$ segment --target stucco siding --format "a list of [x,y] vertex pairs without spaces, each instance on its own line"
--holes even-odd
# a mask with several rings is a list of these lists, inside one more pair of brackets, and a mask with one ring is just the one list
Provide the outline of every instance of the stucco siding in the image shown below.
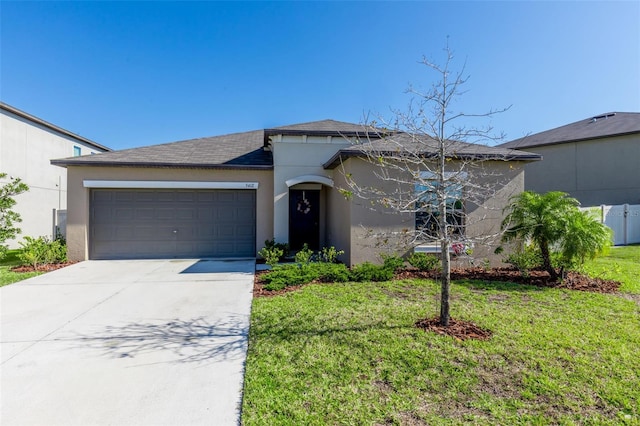
[[[349,258],[349,265],[358,264],[367,261],[375,263],[381,263],[381,253],[405,255],[410,248],[403,241],[403,235],[415,226],[415,220],[413,214],[400,214],[384,209],[379,205],[372,205],[370,201],[354,195],[350,201],[350,232],[351,248]],[[374,175],[374,166],[365,160],[358,158],[352,158],[345,161],[345,173],[349,173],[354,181],[361,186],[373,186],[383,191],[392,192],[395,184],[391,182],[383,182]],[[341,174],[340,167],[334,171]]]
[[476,181],[479,185],[494,188],[491,195],[477,204],[467,203],[465,207],[467,214],[467,223],[466,234],[468,238],[474,240],[472,257],[477,263],[488,260],[492,266],[502,266],[503,255],[495,255],[494,250],[501,245],[501,225],[506,213],[504,209],[508,206],[510,198],[524,191],[525,173],[524,169],[525,164],[521,162],[495,162],[485,163],[483,167],[491,167],[491,174],[478,173]]
[[328,246],[333,246],[339,250],[343,250],[344,254],[339,257],[339,260],[350,266],[351,252],[351,206],[350,201],[338,190],[347,186],[342,172],[337,169],[333,171],[333,176],[335,187],[327,191],[327,233],[326,238]]
[[[466,235],[474,240],[473,258],[477,260],[487,260],[493,265],[502,265],[502,256],[494,254],[495,248],[499,245],[501,223],[505,214],[503,210],[508,204],[509,198],[524,190],[524,164],[516,161],[505,162],[497,161],[484,162],[480,168],[475,168],[475,175],[469,175],[475,183],[492,188],[490,196],[480,199],[474,204],[470,201],[465,201],[466,219]],[[349,264],[355,264],[367,261],[380,263],[380,253],[391,253],[403,256],[412,252],[413,246],[408,242],[407,233],[415,228],[415,217],[413,213],[400,214],[390,211],[385,211],[378,206],[373,210],[369,201],[354,196],[350,203],[350,237],[351,241],[348,259]],[[362,186],[373,186],[391,193],[396,184],[392,182],[381,182],[373,173],[373,165],[362,159],[353,158],[345,161],[345,172],[351,174],[355,182]],[[342,173],[336,169],[335,174]]]
[[583,206],[594,206],[604,204],[640,204],[640,135],[636,134],[616,137],[575,142],[546,146],[528,148],[526,150],[544,155],[542,161],[526,165],[525,189],[543,193],[554,190],[566,192],[580,201]]
[[272,207],[273,193],[273,171],[231,170],[173,169],[149,168],[96,167],[85,167],[77,166],[68,168],[69,185],[67,227],[67,237],[68,257],[73,260],[85,260],[89,258],[88,234],[89,230],[89,189],[84,187],[83,180],[182,181],[226,182],[258,182],[259,186],[256,193],[256,251],[264,246],[264,241],[273,238],[273,211]]
[[[65,210],[67,206],[67,174],[64,168],[51,165],[49,160],[74,156],[74,147],[79,147],[83,156],[104,151],[86,143],[14,114],[3,109],[0,115],[0,172],[6,173],[10,177],[18,177],[30,187],[29,191],[16,197],[17,203],[15,209],[21,216],[24,221],[20,224],[22,235],[14,241],[9,241],[9,246],[13,248],[18,247],[23,236],[41,236],[54,237],[53,210]],[[6,183],[9,179],[3,179],[0,184]]]
[[274,238],[279,242],[289,242],[289,188],[286,184],[286,180],[305,175],[315,175],[332,178],[332,171],[323,169],[322,164],[327,161],[340,149],[351,144],[346,139],[335,137],[279,136],[274,136],[274,140],[272,145],[274,166],[273,179],[274,196],[273,200],[274,218]]

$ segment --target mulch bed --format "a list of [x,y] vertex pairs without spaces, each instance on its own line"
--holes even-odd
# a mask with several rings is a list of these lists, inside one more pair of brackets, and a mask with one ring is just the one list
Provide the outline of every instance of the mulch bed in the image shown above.
[[479,340],[488,340],[492,335],[491,331],[483,329],[472,322],[468,321],[457,320],[450,318],[448,327],[445,327],[441,325],[438,317],[421,320],[415,323],[415,326],[422,329],[442,335],[448,335],[460,340],[474,339]]
[[[472,280],[493,281],[510,282],[543,287],[560,288],[564,288],[573,290],[603,293],[616,293],[619,289],[621,283],[611,280],[605,280],[601,278],[592,278],[576,272],[569,272],[564,280],[556,281],[552,281],[547,271],[539,270],[534,270],[530,271],[528,276],[523,276],[521,272],[517,270],[509,268],[494,268],[490,269],[476,268],[451,268],[451,280],[460,280],[467,279]],[[417,270],[408,268],[395,274],[397,279],[425,278],[432,279],[439,279],[438,273],[433,272],[424,272]]]
[[289,286],[283,289],[279,290],[269,290],[265,289],[261,277],[270,271],[265,270],[261,271],[256,271],[254,280],[253,295],[255,297],[270,297],[284,294],[290,292],[296,291],[303,287],[304,285]]
[[[490,269],[476,268],[451,268],[451,280],[472,280],[510,282],[542,287],[557,288],[600,293],[617,293],[621,283],[616,281],[599,278],[592,278],[576,272],[569,272],[564,280],[556,281],[551,280],[548,272],[540,270],[531,270],[526,278],[520,271],[509,268],[494,268]],[[261,276],[269,271],[256,271],[253,291],[254,297],[263,297],[276,296],[300,289],[304,285],[292,286],[281,290],[273,291],[264,289]],[[394,279],[439,279],[439,274],[432,271],[420,271],[416,269],[406,268],[396,273]]]
[[64,262],[66,263],[48,264],[40,265],[36,268],[30,265],[19,266],[11,268],[12,272],[20,273],[31,272],[50,272],[55,270],[60,269],[73,264],[77,262]]

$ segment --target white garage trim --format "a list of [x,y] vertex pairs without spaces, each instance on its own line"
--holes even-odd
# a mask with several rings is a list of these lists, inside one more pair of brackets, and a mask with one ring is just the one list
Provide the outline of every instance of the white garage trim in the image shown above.
[[286,180],[285,184],[289,187],[302,183],[319,183],[330,187],[334,187],[334,183],[333,180],[327,177],[316,175],[305,175],[301,176]]
[[138,189],[258,189],[259,182],[218,182],[196,181],[140,181],[96,180],[84,180],[82,185],[86,188],[115,188]]

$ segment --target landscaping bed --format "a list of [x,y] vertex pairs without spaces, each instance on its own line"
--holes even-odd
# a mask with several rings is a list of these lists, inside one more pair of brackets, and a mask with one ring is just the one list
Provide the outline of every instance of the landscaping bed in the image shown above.
[[[511,268],[475,268],[451,268],[451,280],[474,280],[506,282],[543,287],[559,288],[600,293],[617,293],[621,284],[617,281],[597,277],[593,278],[577,272],[569,272],[564,280],[554,281],[550,279],[548,272],[541,270],[532,270],[525,276],[518,270]],[[269,271],[257,271],[255,276],[253,297],[264,297],[275,296],[298,290],[304,285],[289,286],[283,289],[273,291],[265,289],[262,276]],[[406,268],[396,272],[393,279],[429,279],[436,280],[440,277],[438,271],[423,271],[413,268]]]
[[49,272],[69,266],[78,262],[69,261],[69,262],[56,263],[48,264],[43,264],[39,265],[35,268],[31,265],[27,265],[17,266],[10,268],[11,272],[19,273],[38,272]]

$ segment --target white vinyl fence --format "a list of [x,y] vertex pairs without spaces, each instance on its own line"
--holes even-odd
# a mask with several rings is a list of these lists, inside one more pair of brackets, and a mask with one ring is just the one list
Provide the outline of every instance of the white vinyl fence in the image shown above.
[[53,219],[52,240],[60,236],[64,237],[66,239],[67,210],[61,210],[53,209]]
[[640,243],[640,205],[633,205],[626,204],[622,205],[602,205],[598,207],[592,207],[580,208],[584,211],[590,211],[599,217],[600,221],[613,230],[614,234],[614,245],[624,245]]

